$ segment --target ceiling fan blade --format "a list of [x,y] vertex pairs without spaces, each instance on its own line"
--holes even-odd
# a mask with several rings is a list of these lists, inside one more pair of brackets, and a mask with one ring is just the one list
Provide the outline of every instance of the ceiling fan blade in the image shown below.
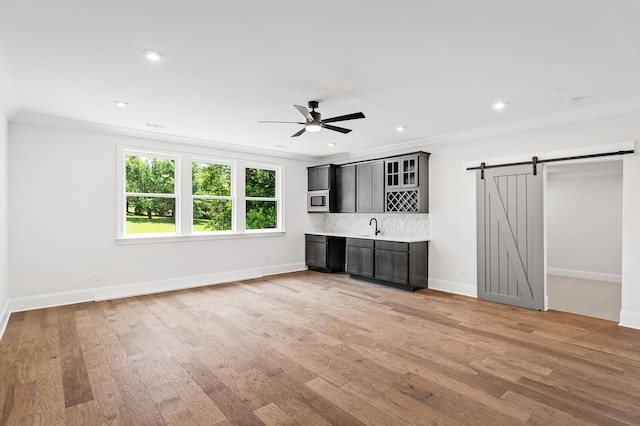
[[358,113],[354,113],[341,116],[333,117],[327,119],[323,119],[322,122],[324,123],[328,123],[342,121],[357,119],[365,118],[365,115],[361,112],[356,112]]
[[301,130],[291,136],[292,137],[298,137],[304,133],[306,132],[305,128],[302,128]]
[[348,129],[336,126],[324,124],[323,127],[328,129],[331,130],[337,131],[344,134],[348,133],[352,131],[352,129]]
[[264,121],[262,120],[257,122],[262,123],[281,123],[298,124],[305,124],[307,123],[301,122],[297,122],[279,121]]
[[307,108],[302,106],[296,105],[293,106],[308,120],[306,121],[314,121],[313,117],[312,117]]

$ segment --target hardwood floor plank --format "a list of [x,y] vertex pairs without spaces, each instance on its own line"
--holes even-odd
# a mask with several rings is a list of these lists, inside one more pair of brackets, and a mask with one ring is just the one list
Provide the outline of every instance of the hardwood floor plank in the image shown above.
[[116,425],[123,425],[132,424],[133,420],[130,411],[127,407],[113,375],[112,370],[108,369],[96,369],[92,370],[88,370],[89,379],[96,404],[96,415],[98,420],[97,424]]
[[0,346],[0,424],[200,425],[244,425],[275,424],[308,425],[346,424],[581,425],[640,425],[640,331],[618,327],[615,323],[566,313],[532,311],[427,289],[412,293],[350,279],[345,275],[304,271],[236,283],[94,303],[86,303],[12,314]]
[[73,309],[69,306],[65,306],[60,308],[59,324],[60,338],[65,404],[66,408],[92,400],[93,397],[84,359],[73,316]]
[[285,413],[274,403],[270,403],[253,411],[254,413],[266,426],[289,425],[293,423],[293,419],[291,418]]
[[214,402],[212,401],[198,384],[192,380],[188,372],[177,362],[172,358],[165,359],[156,361],[157,364],[191,413],[193,413],[195,419],[198,423],[206,425],[214,425],[226,420],[226,416]]
[[139,375],[130,364],[112,372],[125,405],[128,410],[131,420],[134,424],[157,425],[166,425],[161,415],[158,407],[153,401],[149,394],[145,385]]
[[149,394],[153,401],[158,407],[163,418],[167,424],[190,424],[194,425],[198,424],[196,419],[163,372],[153,360],[147,359],[141,359],[132,362],[136,371],[145,385]]
[[65,409],[65,424],[69,426],[75,426],[96,425],[100,424],[98,413],[97,401],[93,400],[88,402],[76,405]]

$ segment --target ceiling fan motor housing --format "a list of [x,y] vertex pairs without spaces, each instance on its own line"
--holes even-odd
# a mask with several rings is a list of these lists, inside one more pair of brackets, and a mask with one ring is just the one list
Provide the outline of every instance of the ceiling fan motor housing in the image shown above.
[[313,122],[319,123],[321,120],[321,113],[314,111],[310,111],[310,114],[313,119]]

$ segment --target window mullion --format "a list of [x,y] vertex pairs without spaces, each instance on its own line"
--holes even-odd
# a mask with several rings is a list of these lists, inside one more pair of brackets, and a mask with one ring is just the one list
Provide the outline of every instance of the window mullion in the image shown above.
[[125,192],[125,196],[130,197],[142,197],[155,198],[153,197],[160,198],[176,198],[176,194],[174,193],[143,193]]
[[234,184],[232,186],[234,194],[236,208],[234,210],[234,214],[233,218],[236,231],[243,234],[246,230],[246,216],[245,177],[245,162],[238,162],[233,173]]
[[179,231],[180,235],[192,235],[193,211],[193,206],[191,194],[192,192],[192,157],[187,155],[181,155],[179,158],[179,182],[176,183],[180,196],[178,201],[180,206],[179,212]]

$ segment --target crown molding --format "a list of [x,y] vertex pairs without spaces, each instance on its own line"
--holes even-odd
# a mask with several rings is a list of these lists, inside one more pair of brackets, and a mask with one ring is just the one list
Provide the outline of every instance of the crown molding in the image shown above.
[[619,101],[580,108],[504,123],[430,137],[420,138],[398,143],[370,149],[338,154],[314,159],[318,163],[338,163],[364,160],[368,158],[375,158],[384,156],[397,155],[411,151],[423,150],[426,145],[457,142],[519,132],[529,130],[594,119],[633,112],[640,110],[640,98],[631,98]]
[[[296,160],[314,164],[333,163],[342,163],[394,155],[400,155],[409,151],[424,150],[424,146],[471,140],[576,122],[640,111],[640,98],[631,98],[625,100],[586,107],[499,124],[435,136],[416,139],[369,149],[326,156],[313,156],[300,154],[277,152],[270,150],[203,139],[172,135],[66,118],[27,112],[15,114],[17,104],[13,101],[5,102],[8,106],[1,104],[11,122],[64,129],[80,130],[104,134],[135,137],[145,139],[177,143],[220,150],[232,153],[241,153],[257,155],[280,159]],[[2,58],[3,52],[0,44],[0,95],[3,95],[3,85],[10,76],[6,71],[3,76]],[[16,99],[11,93],[7,99]]]
[[13,123],[30,125],[69,130],[76,130],[109,135],[133,137],[135,138],[208,148],[231,153],[240,153],[280,159],[298,160],[308,163],[314,161],[316,157],[301,154],[274,152],[270,150],[203,139],[164,134],[160,133],[79,120],[27,112],[21,112],[9,120]]

